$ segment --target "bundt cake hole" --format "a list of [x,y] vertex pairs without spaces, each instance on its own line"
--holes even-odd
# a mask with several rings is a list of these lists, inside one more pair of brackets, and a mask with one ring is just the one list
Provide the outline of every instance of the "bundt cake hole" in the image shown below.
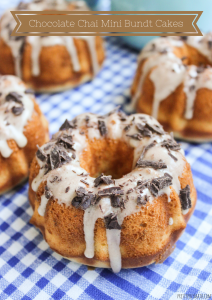
[[123,141],[119,140],[114,140],[104,138],[106,139],[92,140],[88,140],[87,145],[80,158],[80,163],[81,167],[85,169],[89,173],[91,177],[98,177],[102,172],[106,175],[111,175],[113,179],[117,179],[122,177],[130,172],[131,172],[133,163],[134,153],[133,149]]

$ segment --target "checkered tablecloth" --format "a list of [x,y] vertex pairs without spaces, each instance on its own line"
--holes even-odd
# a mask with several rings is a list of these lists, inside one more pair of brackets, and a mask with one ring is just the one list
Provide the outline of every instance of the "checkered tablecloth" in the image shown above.
[[[182,142],[182,146],[185,151],[186,157],[191,165],[195,184],[198,194],[198,200],[195,212],[191,218],[184,233],[176,245],[175,251],[163,264],[128,270],[123,270],[116,275],[107,269],[100,269],[90,270],[85,266],[64,259],[50,249],[38,230],[28,223],[32,214],[27,195],[28,183],[23,184],[0,198],[0,300],[7,299],[22,300],[71,299],[164,299],[193,299],[198,296],[212,297],[212,144],[191,144]],[[37,96],[37,100],[43,112],[49,121],[51,134],[55,133],[66,118],[70,119],[79,114],[86,111],[103,114],[108,112],[119,104],[126,110],[129,99],[129,89],[135,72],[137,53],[123,45],[117,38],[108,38],[105,40],[107,56],[102,70],[94,80],[71,91],[50,95],[45,94]],[[17,1],[9,1],[0,0],[0,11]]]

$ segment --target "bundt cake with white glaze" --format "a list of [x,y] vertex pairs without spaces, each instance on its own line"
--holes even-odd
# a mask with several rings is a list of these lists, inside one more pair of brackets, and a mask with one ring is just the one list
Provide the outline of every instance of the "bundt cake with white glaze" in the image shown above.
[[208,33],[202,37],[161,37],[153,40],[145,46],[140,55],[138,61],[138,66],[131,91],[133,104],[135,104],[138,112],[146,113],[156,118],[164,127],[168,131],[173,131],[175,137],[198,142],[212,140],[212,57],[212,33]]
[[101,116],[89,113],[82,114],[70,121],[66,120],[59,130],[48,143],[39,148],[30,169],[29,192],[29,198],[34,212],[30,222],[40,229],[49,246],[64,257],[80,263],[96,267],[112,268],[114,272],[119,272],[121,267],[126,268],[145,266],[155,262],[161,262],[173,251],[175,243],[185,228],[189,218],[194,210],[196,199],[196,193],[189,164],[184,157],[183,151],[171,136],[163,130],[162,126],[153,118],[144,114],[135,114],[128,116],[120,112],[113,111],[107,115]]
[[[0,74],[5,75],[9,74],[19,76],[30,87],[39,92],[55,92],[74,87],[84,82],[91,80],[98,72],[104,60],[104,54],[103,41],[101,37],[89,36],[26,36],[11,37],[11,34],[16,24],[10,9],[4,13],[0,21]],[[17,7],[11,10],[37,11],[54,10],[65,10],[85,11],[89,9],[83,1],[78,1],[69,3],[64,0],[57,1],[39,0],[35,0],[28,3],[20,3]]]
[[40,146],[48,141],[48,124],[38,105],[35,100],[32,90],[28,89],[22,81],[17,77],[10,75],[6,76],[0,76],[0,194],[1,194],[17,185],[28,177],[29,170],[29,166],[37,150],[37,145]]

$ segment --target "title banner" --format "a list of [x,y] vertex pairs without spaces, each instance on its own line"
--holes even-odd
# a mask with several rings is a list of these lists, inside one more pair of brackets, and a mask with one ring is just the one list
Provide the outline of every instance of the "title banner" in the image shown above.
[[11,11],[12,14],[17,23],[15,28],[12,33],[12,36],[30,36],[34,35],[43,36],[53,36],[57,35],[64,36],[84,36],[88,35],[97,36],[139,36],[164,35],[162,36],[174,35],[203,36],[197,25],[197,23],[203,11],[152,11],[145,12],[141,11],[130,11],[130,13],[125,11],[115,11],[117,12],[99,11],[91,12],[86,11],[82,12],[72,11],[68,12],[64,11],[57,12],[53,11]]

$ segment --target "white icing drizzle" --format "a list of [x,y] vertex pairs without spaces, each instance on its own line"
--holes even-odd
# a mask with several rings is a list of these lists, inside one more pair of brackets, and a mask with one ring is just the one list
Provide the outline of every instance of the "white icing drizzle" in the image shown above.
[[157,118],[159,106],[161,101],[163,100],[173,92],[182,81],[184,77],[185,72],[185,68],[180,59],[175,56],[172,52],[168,52],[165,54],[152,54],[149,58],[145,60],[143,67],[141,77],[140,75],[138,86],[133,100],[134,104],[140,96],[142,92],[144,80],[151,70],[150,77],[154,84],[155,91],[154,92],[154,98],[152,112],[153,117]]
[[210,46],[210,44],[212,41],[212,32],[208,32],[210,33],[205,34],[202,36],[189,36],[186,41],[187,44],[196,49],[202,54],[206,57],[207,57],[208,60],[212,62],[212,43]]
[[170,226],[173,225],[174,221],[173,223],[173,218],[170,217],[169,220],[169,224]]
[[198,68],[193,65],[188,68],[184,81],[184,91],[186,94],[186,101],[185,118],[188,119],[192,119],[193,116],[194,104],[195,99],[197,90],[201,89],[202,88],[206,88],[212,90],[212,69],[210,68],[204,68],[200,74],[198,74]]
[[[178,160],[174,160],[169,154],[167,148],[160,145],[164,140],[171,139],[170,135],[165,132],[161,135],[153,133],[151,137],[145,137],[141,140],[134,139],[129,136],[138,133],[136,125],[138,123],[144,125],[147,123],[160,129],[163,129],[156,120],[149,116],[141,114],[135,114],[130,116],[126,116],[126,120],[121,120],[120,115],[114,111],[111,114],[102,117],[89,113],[82,114],[75,118],[77,127],[71,130],[64,130],[63,133],[72,135],[76,158],[59,168],[50,171],[45,175],[45,162],[42,162],[37,156],[37,160],[41,169],[38,175],[32,182],[32,189],[36,192],[41,182],[47,182],[47,186],[52,195],[60,203],[70,206],[78,188],[82,187],[88,192],[95,194],[106,188],[113,187],[121,187],[124,193],[123,198],[125,205],[124,209],[112,206],[110,198],[107,196],[102,197],[98,203],[87,208],[84,212],[84,229],[86,248],[84,255],[88,258],[93,258],[95,253],[94,244],[94,230],[96,221],[99,217],[103,219],[111,213],[117,216],[117,220],[120,227],[123,222],[125,217],[140,211],[141,206],[137,204],[137,199],[139,195],[147,195],[150,205],[155,198],[151,193],[149,189],[145,188],[142,192],[137,189],[137,181],[150,180],[154,178],[162,177],[166,173],[170,174],[173,178],[171,187],[176,191],[178,196],[181,189],[179,178],[183,172],[185,164],[185,160],[182,151],[170,151]],[[81,134],[83,129],[86,125],[86,117],[88,117],[87,135],[90,140],[99,139],[103,139],[98,128],[98,120],[104,121],[107,129],[106,137],[113,139],[119,139],[124,141],[134,149],[134,158],[131,172],[116,180],[109,185],[101,184],[97,187],[93,186],[95,178],[89,176],[86,171],[80,165],[80,156],[83,150],[86,149],[87,140],[85,134]],[[120,236],[120,230],[116,229],[106,229],[108,247],[110,262],[112,268],[116,273],[121,269]],[[164,169],[143,168],[136,167],[136,163],[141,155],[145,147],[151,143],[155,140],[155,146],[147,150],[144,155],[144,160],[158,161],[162,159],[168,167]],[[57,139],[61,134],[60,130],[48,144],[42,146],[41,149],[47,154],[51,152],[50,142],[53,146]],[[38,213],[43,216],[45,215],[45,208],[48,202],[45,196],[42,196]],[[170,186],[164,188],[159,191],[158,196],[166,194],[170,202]],[[127,132],[124,128],[129,124],[131,125]],[[72,152],[69,152],[69,156],[72,157]],[[89,185],[85,184],[82,179]],[[128,193],[129,189],[132,192]],[[65,189],[69,187],[68,191]]]
[[15,28],[16,24],[16,22],[13,17],[10,11],[11,10],[7,10],[2,17],[1,22],[0,31],[0,35],[1,37],[4,41],[10,48],[13,56],[15,69],[15,73],[18,77],[22,78],[21,65],[21,48],[23,44],[23,38],[20,37],[19,39],[15,37],[10,36],[12,32],[12,28]]
[[[74,43],[74,37],[70,36],[47,36],[43,37],[39,36],[19,37],[11,37],[10,35],[12,31],[15,27],[16,23],[9,9],[4,14],[2,18],[0,31],[0,35],[4,41],[10,48],[14,59],[15,69],[15,74],[20,77],[22,77],[21,67],[23,47],[25,42],[30,44],[32,48],[31,54],[32,70],[32,76],[39,76],[40,72],[40,65],[39,60],[41,49],[44,47],[49,47],[57,45],[64,45],[66,48],[70,56],[74,71],[78,73],[81,69],[78,56],[76,47]],[[68,10],[68,3],[63,0],[49,1],[51,0],[44,0],[38,3],[32,2],[27,4],[26,8],[18,8],[21,9],[34,11],[33,10],[39,11],[53,9],[58,10]],[[75,38],[85,40],[88,46],[91,58],[93,73],[94,75],[98,72],[100,67],[98,62],[95,43],[96,39],[94,36],[83,36]],[[84,1],[78,1],[74,2],[74,9],[79,11],[84,10],[82,11],[89,10]]]
[[94,36],[81,36],[83,37],[80,37],[86,41],[90,52],[92,64],[93,71],[94,75],[95,73],[96,75],[99,70],[99,66],[96,53],[96,47],[95,42],[96,40]]
[[[185,72],[185,68],[182,63],[181,60],[174,56],[173,56],[171,52],[169,55],[159,56],[163,58],[163,62],[156,65],[156,68],[153,69],[150,75],[150,79],[154,82],[154,87],[155,89],[153,102],[152,115],[153,117],[157,118],[160,103],[170,95],[180,84],[183,80]],[[161,67],[163,71],[163,76],[161,76]]]
[[[132,100],[132,105],[135,105],[141,95],[145,78],[150,72],[150,78],[154,85],[155,89],[153,103],[152,114],[156,119],[158,116],[158,112],[160,104],[167,97],[181,84],[183,83],[186,96],[186,107],[184,115],[185,119],[192,119],[193,117],[194,102],[196,97],[196,93],[198,89],[205,88],[212,90],[211,68],[205,70],[199,74],[197,72],[197,67],[193,65],[189,66],[187,70],[181,60],[174,53],[174,47],[182,47],[184,43],[179,37],[162,37],[153,40],[145,46],[140,55],[138,60],[139,64],[143,60],[145,60],[143,65],[136,92]],[[185,43],[193,47],[212,61],[212,33],[208,33],[202,37],[188,37]]]
[[111,230],[107,229],[106,228],[107,241],[109,254],[111,267],[115,273],[118,273],[121,269],[121,260],[120,245],[121,231],[116,229]]
[[186,210],[182,210],[182,214],[185,215],[188,213],[189,209],[184,209]]
[[[14,140],[20,148],[25,147],[27,143],[27,140],[24,134],[24,128],[27,123],[30,119],[32,115],[34,109],[34,105],[32,100],[32,96],[25,94],[26,87],[22,81],[18,78],[10,75],[11,76],[0,76],[0,152],[2,156],[6,158],[10,156],[13,151],[9,147],[7,141],[10,140]],[[12,110],[13,106],[18,107],[21,105],[13,101],[6,101],[6,96],[11,92],[17,92],[21,96],[20,99],[24,108],[23,112],[19,115],[13,115]]]

